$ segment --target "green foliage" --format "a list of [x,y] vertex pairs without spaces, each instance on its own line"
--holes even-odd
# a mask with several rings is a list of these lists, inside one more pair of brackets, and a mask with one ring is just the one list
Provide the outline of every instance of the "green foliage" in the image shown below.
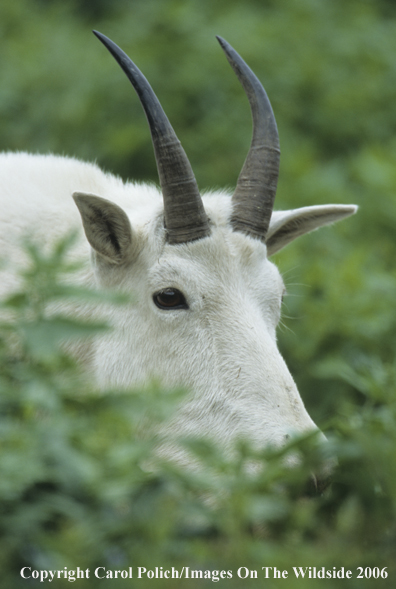
[[[0,353],[0,567],[3,586],[23,587],[26,582],[18,573],[24,566],[36,570],[90,570],[90,579],[84,579],[84,587],[96,587],[95,569],[122,570],[159,567],[211,571],[232,571],[229,587],[242,587],[245,583],[236,575],[239,566],[258,571],[258,578],[263,578],[262,565],[289,571],[288,587],[300,586],[292,567],[341,568],[353,570],[353,579],[345,580],[345,587],[360,587],[358,566],[384,569],[388,577],[380,580],[382,587],[392,586],[396,540],[396,396],[393,388],[383,388],[394,380],[394,367],[378,362],[346,370],[343,364],[321,364],[321,376],[336,375],[348,381],[366,397],[363,407],[351,396],[345,399],[333,421],[328,446],[318,446],[314,436],[292,441],[286,449],[254,451],[246,442],[239,441],[230,457],[206,440],[176,438],[172,441],[185,446],[201,467],[191,470],[167,462],[157,454],[159,424],[172,415],[183,393],[161,390],[153,384],[145,390],[97,392],[89,377],[64,349],[65,340],[101,333],[105,327],[91,320],[83,324],[70,315],[70,305],[89,299],[109,302],[109,295],[70,287],[65,279],[76,266],[66,262],[71,239],[62,239],[47,255],[30,244],[26,249],[30,259],[20,291],[6,299],[1,306]],[[321,494],[307,492],[311,472],[319,473],[325,460],[338,460],[331,486]],[[288,454],[300,456],[300,467],[286,468],[283,461]],[[68,303],[66,315],[59,307],[54,317],[54,303]],[[181,587],[196,586],[190,578],[177,581]],[[173,587],[176,580],[161,579],[160,586]],[[146,577],[138,581],[140,586],[151,586],[152,581]],[[328,580],[328,587],[340,586],[342,579]],[[55,586],[65,586],[70,581],[60,578]],[[110,304],[126,304],[113,296]]]
[[[25,289],[6,302],[8,322],[2,325],[1,344],[1,536],[0,568],[5,585],[17,587],[19,566],[106,566],[117,569],[133,563],[222,568],[274,566],[389,566],[395,549],[395,455],[396,243],[395,101],[396,9],[391,0],[232,0],[212,2],[208,0],[91,0],[18,0],[0,3],[0,25],[2,60],[0,94],[1,149],[65,153],[97,162],[124,177],[157,181],[148,128],[140,104],[116,64],[89,31],[94,27],[111,37],[129,53],[153,85],[192,162],[200,187],[234,185],[250,141],[251,125],[247,101],[213,36],[220,34],[235,46],[266,86],[277,118],[282,149],[281,172],[277,200],[278,209],[331,202],[359,204],[356,217],[303,238],[275,256],[288,290],[278,342],[313,419],[326,428],[339,463],[332,488],[323,496],[306,501],[297,496],[319,451],[302,441],[305,467],[286,472],[278,455],[264,456],[268,467],[261,475],[244,476],[243,464],[252,458],[249,448],[238,448],[236,461],[218,455],[217,450],[196,442],[191,448],[207,466],[207,474],[188,474],[159,463],[154,470],[141,465],[156,462],[151,452],[154,441],[138,437],[140,417],[149,413],[155,421],[162,418],[155,410],[164,394],[155,387],[125,395],[96,392],[57,342],[68,336],[93,335],[104,326],[45,311],[48,301],[55,305],[75,297],[99,297],[85,292],[73,292],[59,276],[60,263],[66,243],[49,258],[31,248],[32,266]],[[348,587],[362,586],[354,579]]]

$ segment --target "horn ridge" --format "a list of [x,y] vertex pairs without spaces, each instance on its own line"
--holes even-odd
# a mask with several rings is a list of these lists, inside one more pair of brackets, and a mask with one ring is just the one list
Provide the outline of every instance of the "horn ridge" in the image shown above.
[[280,153],[279,138],[275,119],[269,99],[261,83],[253,72],[230,44],[221,37],[216,36],[230,64],[238,78],[248,98],[251,110],[253,122],[253,129],[251,145],[247,156],[237,181],[235,191],[232,198],[233,208],[231,223],[234,230],[241,231],[265,241],[271,217],[276,193],[279,170]]
[[104,35],[97,31],[93,31],[96,36],[110,52],[129,79],[138,95],[146,115],[149,124],[164,203],[164,220],[168,242],[172,244],[183,243],[201,238],[210,235],[209,222],[202,201],[199,190],[191,165],[179,140],[148,81],[138,68],[130,59],[117,45]]

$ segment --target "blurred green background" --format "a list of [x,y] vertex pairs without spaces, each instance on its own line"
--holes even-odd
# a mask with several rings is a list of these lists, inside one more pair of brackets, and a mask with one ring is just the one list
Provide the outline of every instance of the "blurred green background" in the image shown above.
[[[394,357],[396,345],[396,3],[389,0],[3,0],[0,5],[0,149],[59,153],[96,161],[105,168],[126,178],[158,181],[149,132],[140,104],[123,73],[91,32],[94,27],[110,37],[128,53],[149,79],[187,152],[201,189],[234,185],[251,141],[251,120],[247,101],[215,38],[216,33],[227,39],[251,66],[264,85],[271,100],[279,128],[282,156],[276,207],[281,209],[328,203],[359,204],[359,213],[352,218],[298,240],[274,258],[283,273],[288,292],[278,343],[313,419],[322,426],[343,419],[360,432],[359,445],[369,431],[382,435],[365,441],[385,464],[395,456],[390,403],[394,403],[396,375]],[[342,496],[348,501],[339,503],[339,519],[347,522],[342,542],[364,536],[374,524],[366,519],[360,529],[354,526],[366,508],[387,521],[395,518],[396,481],[392,470],[386,509],[360,505],[356,488]],[[360,416],[386,406],[383,429]],[[392,537],[377,531],[382,540],[376,546],[379,555]],[[321,549],[323,556],[328,538],[324,533]],[[357,482],[367,475],[355,473]],[[365,467],[372,470],[373,456]]]

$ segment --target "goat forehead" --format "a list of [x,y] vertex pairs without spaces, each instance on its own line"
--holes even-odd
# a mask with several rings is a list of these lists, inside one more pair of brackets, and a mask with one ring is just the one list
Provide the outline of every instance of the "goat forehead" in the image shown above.
[[235,287],[239,282],[248,287],[258,284],[262,287],[273,285],[277,291],[282,289],[283,283],[277,267],[266,258],[266,246],[260,241],[232,231],[228,228],[221,228],[215,227],[210,237],[177,246],[165,244],[160,254],[156,255],[149,272],[149,282],[153,284],[162,283],[166,286],[170,285],[181,286],[186,279],[190,283],[210,286],[211,282],[218,286],[232,283]]

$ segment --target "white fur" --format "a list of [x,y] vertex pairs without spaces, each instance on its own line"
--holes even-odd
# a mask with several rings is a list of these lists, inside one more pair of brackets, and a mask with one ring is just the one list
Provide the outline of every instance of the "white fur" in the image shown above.
[[[224,192],[207,193],[202,199],[211,224],[211,235],[203,239],[179,245],[168,245],[164,231],[162,195],[154,185],[125,183],[94,165],[63,157],[9,153],[0,156],[0,188],[1,194],[0,237],[1,255],[9,262],[0,275],[0,294],[4,295],[17,286],[15,268],[23,263],[19,242],[26,233],[34,234],[43,243],[49,243],[74,227],[80,230],[80,238],[72,254],[88,261],[83,281],[135,294],[136,305],[113,307],[108,314],[115,331],[95,343],[92,368],[100,386],[138,387],[156,377],[166,386],[186,386],[192,391],[171,425],[180,434],[207,435],[227,447],[238,437],[246,438],[259,447],[266,445],[282,446],[290,434],[306,432],[317,429],[306,410],[293,380],[277,348],[276,333],[284,287],[278,269],[267,259],[267,248],[262,242],[232,230],[229,223],[231,212],[231,196]],[[330,205],[273,214],[268,237],[268,249],[271,254],[299,235],[354,212],[356,208]],[[130,221],[131,229],[127,231],[124,218],[117,230],[125,242],[121,259],[112,259],[111,250],[103,251],[100,240],[106,239],[88,214],[89,198],[81,195],[80,208],[87,234],[92,228],[92,251],[83,233],[79,212],[71,196],[73,192],[98,195],[121,207]],[[169,286],[184,292],[189,309],[161,310],[153,303],[153,294]],[[104,203],[103,207],[113,210],[112,205]]]

